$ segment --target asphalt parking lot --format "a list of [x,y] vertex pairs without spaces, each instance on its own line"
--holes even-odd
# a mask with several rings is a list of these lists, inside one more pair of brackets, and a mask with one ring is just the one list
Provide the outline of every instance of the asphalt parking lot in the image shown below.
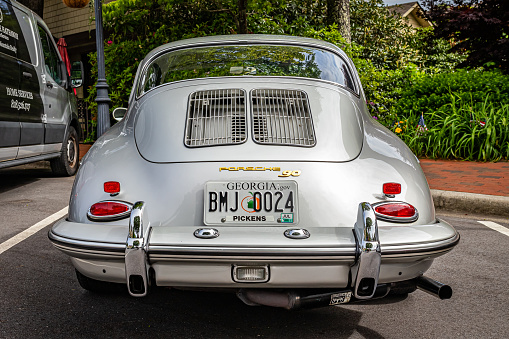
[[[395,297],[358,304],[291,312],[281,309],[246,306],[232,294],[188,291],[159,288],[145,298],[132,298],[126,293],[99,295],[84,291],[78,284],[68,257],[54,248],[46,237],[50,226],[38,223],[66,207],[73,178],[55,178],[44,165],[0,170],[0,213],[4,221],[0,229],[0,254],[2,297],[0,301],[0,338],[139,338],[143,337],[212,338],[296,338],[503,338],[509,331],[509,313],[505,306],[509,301],[507,289],[509,282],[509,235],[502,233],[509,230],[509,220],[498,217],[442,212],[441,216],[457,228],[462,237],[459,245],[450,253],[437,259],[427,275],[452,286],[454,292],[452,299],[441,301],[421,291],[417,291],[405,298]],[[39,230],[14,244],[11,240],[30,227],[39,224]],[[493,229],[480,222],[488,220],[501,227]]]

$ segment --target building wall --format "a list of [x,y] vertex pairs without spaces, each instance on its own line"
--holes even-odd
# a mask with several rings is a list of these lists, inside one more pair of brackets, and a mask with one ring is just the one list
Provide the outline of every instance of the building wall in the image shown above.
[[65,36],[77,33],[79,33],[95,29],[95,23],[89,19],[94,16],[93,7],[90,6],[90,2],[85,8],[77,9],[69,8],[63,4],[62,0],[45,0],[44,5],[43,18],[53,35],[59,38]]
[[413,12],[412,12],[404,18],[408,20],[408,24],[415,28],[420,28],[422,27],[420,23],[418,21]]
[[[89,20],[95,16],[93,5],[94,0],[90,0],[89,4],[85,7],[80,9],[76,9],[65,6],[62,0],[44,0],[43,18],[53,35],[59,38],[70,35],[95,30],[95,23],[96,22]],[[102,0],[104,4],[113,1],[111,0]]]

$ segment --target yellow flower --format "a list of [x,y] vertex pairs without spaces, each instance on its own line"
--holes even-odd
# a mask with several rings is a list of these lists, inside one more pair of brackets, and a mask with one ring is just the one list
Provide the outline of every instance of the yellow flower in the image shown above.
[[398,127],[398,128],[395,129],[396,134],[397,133],[399,133],[403,130],[402,129]]

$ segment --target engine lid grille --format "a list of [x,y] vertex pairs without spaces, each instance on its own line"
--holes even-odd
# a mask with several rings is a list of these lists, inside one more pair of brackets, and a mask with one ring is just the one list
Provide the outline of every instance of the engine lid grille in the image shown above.
[[189,147],[194,147],[233,144],[239,144],[246,141],[247,135],[245,101],[245,92],[240,89],[223,89],[219,90],[198,91],[191,94],[189,101],[187,122],[186,126],[185,145]]
[[300,90],[264,89],[256,89],[251,92],[253,135],[255,142],[263,144],[281,144],[286,145],[311,147],[316,144],[315,134],[307,94]]

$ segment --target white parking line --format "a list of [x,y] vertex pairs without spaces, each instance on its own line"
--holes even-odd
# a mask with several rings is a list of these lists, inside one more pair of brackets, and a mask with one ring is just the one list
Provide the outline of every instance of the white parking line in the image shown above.
[[0,244],[0,254],[1,254],[22,241],[28,238],[42,229],[66,215],[68,212],[68,206],[46,218],[42,220],[25,230],[19,233],[13,237],[4,242]]
[[488,227],[503,234],[507,236],[509,236],[509,229],[503,226],[491,221],[477,221],[482,224],[483,224]]

